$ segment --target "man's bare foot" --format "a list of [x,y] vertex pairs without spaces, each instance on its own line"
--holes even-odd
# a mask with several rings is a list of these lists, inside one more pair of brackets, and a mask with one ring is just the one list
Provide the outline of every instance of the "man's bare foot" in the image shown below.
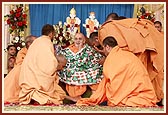
[[77,102],[80,98],[81,100],[81,96],[77,96],[79,97],[73,97],[73,100],[71,101]]
[[81,96],[74,97],[66,96],[65,98],[74,102],[77,102],[80,98],[81,100]]

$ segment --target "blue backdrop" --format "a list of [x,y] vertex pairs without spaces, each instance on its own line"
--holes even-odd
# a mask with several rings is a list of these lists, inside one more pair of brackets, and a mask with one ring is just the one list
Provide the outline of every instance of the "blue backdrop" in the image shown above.
[[89,13],[92,11],[95,12],[96,16],[96,18],[99,22],[101,24],[105,21],[106,17],[109,13],[114,12],[118,14],[120,16],[124,16],[128,18],[132,18],[133,14],[134,6],[134,4],[30,4],[30,16],[31,34],[33,35],[40,36],[41,34],[41,30],[44,24],[56,24],[60,21],[65,22],[67,17],[70,15],[70,11],[73,7],[75,8],[77,17],[80,18],[81,22],[80,29],[82,33],[86,34],[85,29],[85,28],[81,25],[85,23],[85,19],[89,17]]

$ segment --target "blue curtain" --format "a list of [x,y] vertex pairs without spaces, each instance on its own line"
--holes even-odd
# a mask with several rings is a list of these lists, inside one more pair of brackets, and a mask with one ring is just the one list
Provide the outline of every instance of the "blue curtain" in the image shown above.
[[132,18],[133,14],[134,6],[134,4],[30,4],[29,6],[30,12],[30,16],[31,34],[33,35],[40,36],[41,34],[41,30],[44,24],[56,24],[60,21],[65,22],[67,17],[70,15],[70,11],[73,7],[75,8],[77,17],[81,20],[81,22],[80,29],[82,33],[86,34],[85,29],[82,25],[85,23],[85,19],[89,17],[89,13],[92,11],[95,12],[96,16],[96,18],[99,22],[101,24],[105,21],[106,17],[109,13],[114,12],[118,14],[120,16],[124,16],[128,18]]

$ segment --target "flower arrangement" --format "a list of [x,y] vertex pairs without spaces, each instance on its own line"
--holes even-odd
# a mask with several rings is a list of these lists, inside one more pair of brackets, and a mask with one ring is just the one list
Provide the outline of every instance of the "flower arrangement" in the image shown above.
[[138,10],[137,14],[137,18],[142,19],[147,19],[153,22],[155,21],[155,16],[154,12],[150,11],[147,11],[143,6]]
[[24,40],[23,40],[18,37],[14,37],[11,43],[15,45],[17,52],[22,48],[26,45],[25,44]]
[[73,40],[74,36],[67,31],[67,28],[65,24],[63,26],[61,21],[59,21],[59,23],[55,25],[53,25],[53,26],[55,30],[55,36],[53,41],[53,45],[54,44],[61,46],[62,48],[66,48],[67,47],[73,43]]
[[27,21],[26,17],[27,19],[27,14],[25,13],[24,12],[23,8],[23,4],[19,4],[21,5],[16,5],[16,8],[11,10],[10,12],[11,13],[4,16],[8,25],[9,25],[9,30],[10,34],[13,32],[17,33],[19,35],[22,30],[23,32],[26,27],[27,29]]
[[10,39],[11,39],[10,44],[16,45],[15,46],[17,50],[17,52],[22,48],[25,46],[24,37],[24,29],[27,28],[27,15],[24,11],[24,7],[23,4],[17,4],[19,5],[15,5],[15,8],[11,10],[10,9],[10,13],[4,16],[6,22],[9,27]]
[[[8,44],[8,47],[10,45],[14,45],[16,47],[16,51],[17,53],[20,49],[21,51],[21,48],[25,47],[25,45],[26,45],[24,40],[23,40],[18,37],[14,37],[11,42],[11,43]],[[7,48],[3,50],[6,52],[7,50]]]

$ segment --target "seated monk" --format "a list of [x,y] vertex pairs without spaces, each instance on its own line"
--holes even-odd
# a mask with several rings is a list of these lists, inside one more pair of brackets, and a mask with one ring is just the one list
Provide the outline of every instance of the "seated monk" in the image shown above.
[[139,58],[146,68],[149,74],[149,77],[151,81],[157,96],[157,102],[159,102],[159,103],[164,99],[163,84],[165,78],[164,73],[164,66],[165,68],[164,61],[164,35],[155,28],[154,23],[146,19],[129,18],[122,20],[114,20],[105,22],[99,29],[99,38],[98,36],[101,45],[104,38],[108,36],[114,36],[117,41],[119,47],[125,50],[127,50],[133,53]]
[[128,51],[120,49],[116,40],[111,36],[107,36],[103,41],[104,52],[107,56],[103,66],[103,71],[104,77],[102,81],[99,84],[98,88],[94,94],[89,98],[84,98],[77,101],[76,105],[94,105],[99,104],[105,101],[107,101],[107,105],[110,106],[135,106],[139,107],[148,106],[155,106],[156,104],[157,98],[153,87],[151,82],[147,71],[145,67],[139,59],[132,53]]
[[54,104],[59,105],[63,103],[63,99],[65,98],[66,94],[63,90],[58,84],[58,75],[56,74],[58,63],[58,62],[54,54],[54,49],[52,41],[54,36],[54,29],[52,25],[48,24],[47,24],[43,26],[42,31],[42,36],[41,36],[35,40],[34,41],[29,48],[29,49],[22,64],[19,79],[19,85],[21,88],[19,95],[19,100],[20,104],[28,104],[33,100],[37,102],[41,105],[50,104]]
[[76,33],[74,40],[74,44],[73,44],[67,48],[61,51],[61,55],[62,54],[66,57],[67,61],[67,63],[64,69],[59,73],[60,81],[65,83],[66,85],[66,90],[71,98],[74,102],[78,100],[84,94],[87,89],[87,86],[91,87],[92,93],[97,89],[98,84],[102,79],[103,78],[102,73],[102,65],[99,64],[100,59],[101,61],[102,55],[99,53],[91,47],[89,46],[85,43],[85,36],[81,33]]
[[7,102],[14,103],[18,103],[19,101],[19,93],[20,89],[19,85],[18,81],[19,83],[19,77],[21,66],[22,63],[25,56],[26,56],[27,50],[31,44],[36,38],[35,36],[29,35],[31,36],[27,36],[25,39],[25,41],[26,47],[22,48],[17,54],[17,55],[14,68],[10,71],[4,79],[4,102],[7,103]]

